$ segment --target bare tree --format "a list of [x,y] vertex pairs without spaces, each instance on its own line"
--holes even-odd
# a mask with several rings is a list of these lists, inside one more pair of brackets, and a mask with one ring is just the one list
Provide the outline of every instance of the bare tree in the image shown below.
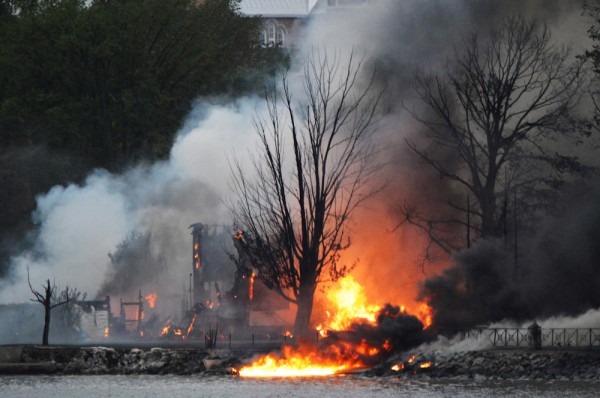
[[35,297],[32,301],[41,303],[44,307],[45,313],[43,335],[42,345],[46,346],[49,345],[49,331],[51,316],[51,310],[56,307],[66,304],[70,301],[69,294],[70,290],[68,286],[63,295],[64,299],[55,303],[52,298],[56,295],[57,288],[55,284],[51,284],[49,279],[47,279],[46,284],[42,285],[43,289],[43,294],[32,287],[29,276],[29,268],[27,268],[28,279],[28,283],[31,291]]
[[[576,119],[572,117],[570,112],[579,99],[583,78],[582,63],[575,60],[569,48],[555,45],[546,26],[516,16],[504,20],[502,25],[483,40],[476,33],[464,40],[463,47],[455,51],[455,62],[449,65],[449,71],[445,76],[425,74],[421,70],[416,73],[416,91],[424,106],[423,111],[409,110],[415,118],[425,126],[429,146],[425,148],[408,140],[408,145],[424,162],[435,169],[443,177],[455,182],[465,193],[463,203],[448,202],[456,217],[433,220],[412,208],[405,208],[406,220],[420,227],[428,233],[434,242],[449,253],[458,247],[441,234],[442,226],[451,223],[467,226],[467,217],[471,218],[469,227],[475,231],[477,236],[488,237],[501,235],[505,227],[507,192],[518,188],[523,191],[551,186],[564,178],[564,173],[584,170],[576,157],[565,156],[555,152],[560,145],[548,146],[549,138],[562,140],[577,129]],[[445,162],[451,153],[452,162]],[[471,200],[467,207],[467,193]]]
[[340,252],[349,246],[350,241],[346,232],[346,224],[353,210],[375,191],[366,186],[376,167],[371,163],[374,147],[369,139],[375,127],[381,92],[374,88],[374,74],[366,81],[359,80],[364,60],[356,60],[353,53],[345,63],[338,54],[332,57],[315,51],[308,59],[303,70],[303,98],[299,101],[294,98],[287,76],[282,79],[282,97],[278,96],[276,89],[267,92],[268,117],[255,119],[255,126],[260,140],[259,157],[255,157],[253,170],[244,170],[237,160],[233,166],[233,185],[238,198],[229,205],[235,223],[244,232],[241,242],[247,255],[264,284],[290,302],[298,305],[294,326],[296,335],[301,336],[308,332],[313,304],[313,295],[318,284],[325,281],[334,281],[348,272],[351,267],[340,263]]

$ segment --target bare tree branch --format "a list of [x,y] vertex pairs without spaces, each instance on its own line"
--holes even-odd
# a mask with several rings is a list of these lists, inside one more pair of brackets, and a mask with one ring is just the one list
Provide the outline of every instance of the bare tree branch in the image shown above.
[[254,121],[260,144],[260,150],[252,165],[255,178],[251,178],[236,159],[232,165],[232,186],[238,197],[229,207],[238,228],[244,231],[242,239],[245,251],[258,271],[258,275],[265,285],[298,306],[295,328],[300,335],[308,329],[316,285],[326,280],[335,280],[348,272],[352,266],[339,263],[340,253],[350,245],[345,226],[353,210],[375,193],[372,177],[377,167],[371,161],[375,148],[369,139],[376,126],[381,93],[375,89],[374,74],[362,81],[363,60],[352,54],[344,61],[341,55],[315,51],[304,65],[303,78],[304,97],[292,91],[288,77],[284,75],[280,93],[274,90],[266,93],[268,117],[257,117]]
[[[475,202],[469,213],[477,219],[475,227],[481,237],[496,236],[503,232],[504,204],[505,190],[519,186],[541,184],[550,173],[564,175],[569,172],[584,173],[585,169],[576,158],[563,156],[548,149],[546,138],[552,136],[567,137],[566,124],[573,130],[576,123],[570,112],[580,99],[585,78],[582,61],[573,60],[570,48],[555,45],[546,26],[517,17],[510,17],[483,42],[475,33],[463,41],[461,49],[455,49],[455,61],[449,64],[449,71],[446,76],[424,74],[421,70],[415,73],[416,92],[427,114],[408,108],[412,116],[425,127],[429,147],[423,148],[408,140],[408,147],[443,178],[447,178],[459,185],[474,198]],[[455,249],[436,232],[432,226],[445,222],[460,224],[457,220],[433,220],[424,216],[418,217],[413,213],[406,213],[406,221],[419,226],[444,252]],[[453,154],[459,165],[448,165],[435,152],[439,149]],[[455,211],[463,215],[468,211],[462,206],[452,206]],[[533,165],[552,164],[551,168]]]

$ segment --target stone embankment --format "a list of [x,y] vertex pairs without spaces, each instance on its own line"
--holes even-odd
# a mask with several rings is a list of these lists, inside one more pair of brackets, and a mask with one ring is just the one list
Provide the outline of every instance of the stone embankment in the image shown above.
[[180,375],[201,373],[222,374],[229,374],[232,366],[238,362],[236,358],[221,358],[213,352],[197,349],[175,349],[153,348],[144,350],[136,348],[130,349],[102,347],[50,347],[28,346],[9,346],[0,348],[0,374],[182,374]]
[[550,380],[600,380],[600,350],[544,350],[538,351],[516,350],[483,350],[445,354],[418,354],[411,358],[403,357],[396,357],[368,372],[372,375],[388,376],[393,375],[403,378],[415,377],[420,378],[497,379]]

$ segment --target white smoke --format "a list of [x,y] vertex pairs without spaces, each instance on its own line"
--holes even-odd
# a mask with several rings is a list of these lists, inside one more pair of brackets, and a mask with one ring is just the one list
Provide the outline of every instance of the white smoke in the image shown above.
[[[39,225],[39,235],[32,251],[23,253],[13,259],[9,278],[0,282],[0,303],[27,301],[31,296],[27,282],[27,266],[29,266],[32,284],[37,287],[49,277],[61,286],[70,285],[94,297],[109,268],[108,252],[113,252],[117,244],[134,231],[154,233],[159,241],[171,250],[168,289],[178,289],[187,281],[190,265],[190,240],[188,226],[194,222],[226,224],[230,221],[224,204],[230,195],[228,184],[230,171],[228,161],[234,152],[244,165],[248,162],[248,153],[255,148],[253,118],[256,113],[264,113],[264,102],[255,98],[244,98],[227,105],[198,102],[179,133],[168,159],[153,165],[136,167],[121,175],[113,175],[101,170],[93,172],[82,185],[58,186],[38,198],[35,220]],[[393,96],[404,99],[411,66],[440,67],[452,47],[450,40],[468,32],[479,20],[477,15],[470,14],[473,4],[486,3],[465,1],[441,2],[422,0],[387,1],[367,12],[361,7],[350,13],[327,13],[315,19],[306,29],[306,35],[298,50],[299,65],[306,54],[316,48],[336,52],[344,58],[353,50],[357,56],[374,57],[392,82]],[[386,136],[399,145],[404,145],[404,138],[414,130],[413,121],[401,125],[398,121],[408,119],[404,113],[397,121],[398,127]],[[291,86],[294,92],[302,91],[297,72],[293,72]],[[542,1],[533,1],[537,6],[522,6],[528,10],[545,8]],[[399,250],[392,264],[404,264],[403,254]],[[580,14],[564,2],[571,19]],[[403,172],[396,162],[394,174],[402,176]],[[516,10],[517,1],[510,1],[511,7]],[[390,107],[400,109],[399,100]],[[576,31],[584,31],[580,22]],[[131,286],[135,293],[140,286]],[[488,15],[482,24],[492,19]],[[572,35],[573,29],[564,29]],[[503,2],[494,1],[496,7]]]
[[[501,334],[503,329],[507,329],[509,334],[514,332],[515,329],[520,329],[520,332],[525,333],[527,328],[535,322],[543,329],[563,329],[584,329],[597,328],[600,324],[600,309],[591,309],[577,316],[555,316],[543,319],[531,320],[523,322],[515,322],[510,320],[506,320],[482,326],[480,329],[476,329],[461,332],[450,338],[442,336],[437,337],[435,341],[423,344],[415,349],[411,350],[411,354],[424,353],[434,353],[440,355],[447,355],[455,353],[490,349],[494,347],[490,334],[492,329],[498,329]],[[483,329],[483,333],[479,332]]]
[[[149,166],[138,166],[121,175],[116,175],[97,169],[81,185],[57,186],[38,198],[34,219],[39,225],[39,233],[32,251],[25,252],[14,258],[10,279],[0,282],[0,303],[28,301],[31,296],[27,282],[27,266],[32,284],[37,289],[47,278],[62,287],[69,285],[94,297],[106,275],[109,264],[108,252],[115,252],[116,245],[133,232],[152,232],[159,242],[169,242],[172,255],[169,276],[179,286],[186,281],[191,262],[189,258],[190,242],[188,226],[196,222],[223,224],[230,223],[224,203],[229,194],[228,187],[229,172],[228,159],[234,150],[242,162],[246,161],[246,154],[254,145],[252,118],[262,103],[254,98],[245,98],[225,106],[199,102],[178,135],[168,160]],[[133,293],[141,286],[131,286]]]

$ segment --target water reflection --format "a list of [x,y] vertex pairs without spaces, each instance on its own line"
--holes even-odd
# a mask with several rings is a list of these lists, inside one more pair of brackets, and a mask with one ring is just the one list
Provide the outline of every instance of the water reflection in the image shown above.
[[598,397],[599,382],[572,382],[564,381],[544,382],[522,381],[442,381],[406,380],[391,378],[368,378],[361,376],[350,375],[327,378],[281,379],[246,379],[226,377],[174,376],[157,376],[143,375],[141,376],[0,376],[0,396],[8,398],[62,398],[87,396],[92,397],[137,398],[175,396],[179,398],[194,398],[207,396],[244,398],[255,397],[277,397],[294,398],[318,396],[335,398],[382,397],[453,397],[481,398],[493,396],[514,397]]

